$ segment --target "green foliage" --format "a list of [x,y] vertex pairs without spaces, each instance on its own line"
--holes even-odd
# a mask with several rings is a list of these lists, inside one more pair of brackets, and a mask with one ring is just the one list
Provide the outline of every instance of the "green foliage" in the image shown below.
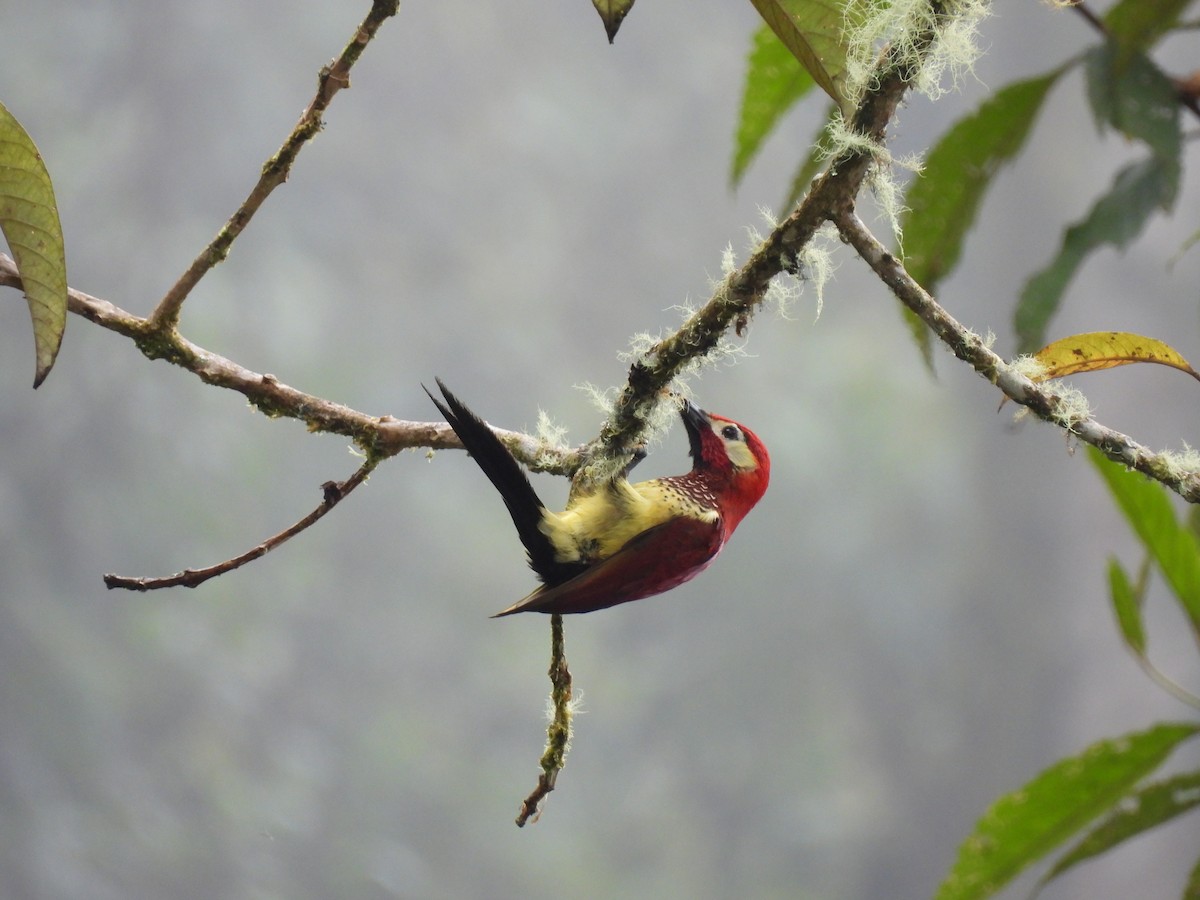
[[1000,90],[973,113],[958,121],[930,151],[921,177],[915,179],[906,196],[908,210],[902,221],[906,264],[910,273],[930,292],[935,292],[939,281],[957,265],[967,232],[973,225],[980,205],[997,172],[1021,150],[1044,100],[1064,70],[1060,68],[1041,76],[1012,84]]
[[1178,98],[1172,81],[1142,53],[1127,55],[1111,43],[1104,43],[1090,50],[1086,57],[1087,95],[1098,128],[1102,134],[1109,125],[1128,138],[1143,141],[1163,164],[1178,162],[1182,141],[1178,110]]
[[1177,519],[1164,488],[1140,475],[1106,459],[1098,451],[1089,450],[1090,457],[1107,484],[1119,508],[1155,563],[1180,604],[1194,631],[1200,636],[1200,542],[1188,524]]
[[63,238],[50,177],[38,151],[26,131],[4,106],[0,104],[0,226],[22,278],[23,288],[33,323],[36,358],[35,389],[44,380],[52,367],[60,346],[67,316],[67,284]]
[[810,92],[816,83],[812,76],[780,41],[769,27],[764,25],[753,36],[741,106],[739,113],[731,175],[731,183],[735,186],[740,182],[748,166],[780,119],[797,101]]
[[[1012,315],[1019,348],[1028,353],[1045,343],[1045,334],[1073,279],[1093,251],[1106,245],[1124,248],[1141,235],[1155,211],[1171,212],[1181,187],[1184,149],[1180,87],[1147,55],[1157,43],[1175,31],[1190,0],[1120,0],[1104,15],[1104,34],[1080,57],[1061,61],[1047,73],[999,87],[983,104],[951,126],[929,152],[923,174],[909,186],[901,228],[906,269],[933,293],[970,249],[967,239],[997,173],[1023,151],[1049,92],[1076,63],[1083,62],[1087,100],[1101,135],[1115,133],[1143,149],[1146,155],[1123,165],[1078,221],[1065,225],[1058,252],[1026,282]],[[1042,876],[1041,885],[1135,837],[1178,818],[1200,804],[1200,771],[1148,780],[1177,745],[1200,732],[1200,723],[1165,723],[1115,739],[1099,740],[1080,754],[1057,762],[1017,791],[997,799],[964,843],[937,896],[944,899],[989,897],[1025,869],[1073,838],[1077,843]],[[1200,541],[1190,524],[1178,520],[1163,487],[1092,452],[1092,458],[1145,551],[1135,578],[1114,558],[1108,562],[1107,583],[1120,635],[1151,678],[1179,699],[1200,707],[1200,700],[1162,674],[1150,663],[1142,606],[1152,572],[1160,572],[1194,633],[1200,638]],[[847,103],[844,87],[846,47],[830,34],[833,6],[861,12],[860,3],[753,1],[765,21],[817,83],[835,100],[831,116]],[[789,69],[763,30],[756,35],[742,104],[732,169],[734,185],[783,114],[806,90],[782,78]],[[789,204],[805,190],[824,159],[816,146],[798,156]],[[910,315],[919,346],[929,359],[931,342],[925,324]],[[1183,888],[1185,897],[1200,896],[1200,861]],[[1183,243],[1180,255],[1198,241],[1195,233]],[[1063,145],[1065,154],[1082,152],[1078,144]],[[829,41],[829,49],[817,49],[816,38]]]
[[1147,642],[1142,613],[1142,606],[1145,590],[1145,578],[1140,578],[1138,585],[1132,582],[1118,560],[1110,557],[1108,570],[1110,594],[1118,626],[1123,638],[1134,653],[1140,656],[1145,654]]
[[1047,882],[1083,861],[1095,857],[1120,844],[1193,809],[1200,804],[1200,772],[1190,772],[1147,785],[1131,793],[1074,847],[1054,864],[1042,881]]
[[1019,350],[1030,353],[1045,342],[1047,325],[1057,310],[1070,280],[1090,253],[1104,244],[1112,244],[1122,249],[1139,235],[1152,213],[1159,208],[1169,208],[1177,193],[1179,178],[1178,162],[1165,165],[1154,157],[1129,165],[1120,171],[1108,193],[1099,199],[1083,220],[1067,229],[1058,254],[1048,266],[1030,278],[1022,292],[1014,318]]
[[[807,154],[797,165],[787,194],[782,205],[785,212],[795,205],[807,191],[813,180],[820,172],[823,164],[829,155],[823,142],[818,138],[813,141]],[[831,103],[827,105],[819,134],[823,134],[840,114],[837,105]]]
[[1180,14],[1193,0],[1122,0],[1110,9],[1104,20],[1110,34],[1124,47],[1134,50],[1143,50],[1151,46],[1178,26]]
[[1093,744],[1078,755],[1058,761],[1021,788],[996,800],[960,847],[957,860],[935,896],[940,900],[971,900],[991,896],[1023,870],[1118,804],[1140,780],[1156,769],[1181,742],[1200,732],[1200,725],[1171,723]]
[[1045,330],[1078,267],[1092,251],[1107,243],[1123,248],[1139,235],[1155,209],[1170,211],[1179,189],[1182,139],[1176,91],[1168,78],[1143,54],[1125,54],[1108,42],[1089,51],[1086,66],[1089,102],[1101,131],[1110,126],[1127,137],[1145,142],[1151,152],[1150,157],[1121,169],[1107,194],[1101,197],[1083,220],[1067,229],[1058,255],[1026,283],[1014,317],[1020,350],[1030,352],[1045,342]]
[[852,4],[834,2],[830,0],[751,0],[762,18],[796,60],[806,69],[816,83],[839,105],[846,102],[845,84],[848,49],[844,25],[845,9]]
[[593,0],[593,3],[603,22],[609,42],[613,42],[622,22],[631,10],[634,0]]

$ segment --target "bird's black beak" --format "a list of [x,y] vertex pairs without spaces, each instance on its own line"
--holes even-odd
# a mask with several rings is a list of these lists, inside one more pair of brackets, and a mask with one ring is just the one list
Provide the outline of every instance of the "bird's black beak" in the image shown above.
[[690,449],[688,454],[697,461],[700,457],[702,444],[701,437],[704,430],[710,428],[710,420],[706,412],[685,399],[680,411],[682,421],[688,436]]

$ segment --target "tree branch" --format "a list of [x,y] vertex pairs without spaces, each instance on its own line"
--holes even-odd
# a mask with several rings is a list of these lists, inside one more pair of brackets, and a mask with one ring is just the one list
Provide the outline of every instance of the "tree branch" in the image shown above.
[[771,279],[784,272],[800,275],[799,257],[822,224],[842,210],[851,209],[884,140],[886,129],[946,17],[943,2],[932,2],[935,25],[914,37],[903,49],[894,46],[885,51],[848,127],[863,139],[839,153],[790,215],[772,231],[741,267],[724,279],[710,299],[673,334],[659,342],[631,366],[625,386],[600,434],[582,450],[587,461],[624,458],[643,441],[655,403],[676,377],[717,348],[723,336],[734,326],[740,334],[765,298]]
[[376,457],[367,459],[351,477],[340,483],[330,481],[322,484],[323,500],[311,513],[283,531],[267,539],[245,553],[215,565],[200,569],[188,569],[171,576],[154,578],[121,576],[114,574],[106,574],[102,577],[108,589],[119,588],[143,592],[151,590],[179,586],[194,588],[212,578],[226,573],[263,556],[312,525],[366,480],[381,460]]
[[[281,383],[274,375],[255,372],[187,340],[174,328],[164,333],[156,331],[148,319],[138,317],[105,300],[74,289],[68,289],[68,310],[106,329],[130,338],[148,358],[165,360],[196,375],[202,382],[242,393],[255,408],[270,418],[285,417],[303,421],[310,431],[338,434],[349,437],[367,458],[388,458],[408,448],[463,449],[460,441],[446,423],[400,420],[387,415],[373,416]],[[523,433],[496,429],[498,434],[517,458],[532,468],[564,474],[578,465],[578,452],[549,445],[544,441]],[[12,258],[0,252],[0,285],[21,289],[21,279]]]
[[954,353],[1002,391],[1006,397],[1028,408],[1040,418],[1063,428],[1083,441],[1096,447],[1108,457],[1155,479],[1178,493],[1189,502],[1200,503],[1200,474],[1184,472],[1165,454],[1156,453],[1124,434],[1104,426],[1089,416],[1077,417],[1063,402],[1062,395],[1049,386],[1032,381],[992,351],[981,338],[960,324],[911,277],[900,260],[884,247],[852,210],[838,215],[835,224],[841,234],[901,302],[921,318]]
[[320,72],[316,94],[279,150],[264,165],[259,179],[247,198],[210,243],[195,259],[184,273],[161,300],[148,320],[150,330],[157,332],[168,332],[177,325],[183,303],[191,291],[206,273],[227,257],[232,244],[274,189],[287,180],[292,166],[302,147],[320,131],[323,125],[322,114],[339,91],[350,86],[350,70],[384,21],[397,13],[398,0],[374,0],[370,11],[340,55]]
[[572,680],[565,655],[563,620],[562,614],[553,614],[551,618],[552,638],[552,656],[548,674],[552,683],[551,702],[551,719],[547,731],[547,744],[540,762],[542,773],[535,788],[522,803],[515,823],[521,828],[530,820],[536,822],[540,816],[542,804],[549,793],[554,790],[558,773],[564,768],[571,737],[572,704]]

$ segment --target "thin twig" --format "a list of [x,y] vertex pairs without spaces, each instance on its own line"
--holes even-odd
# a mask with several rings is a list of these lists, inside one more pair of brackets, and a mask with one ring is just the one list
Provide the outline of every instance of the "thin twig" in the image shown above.
[[900,301],[921,318],[954,353],[1014,401],[1025,406],[1040,418],[1064,428],[1084,442],[1093,445],[1110,458],[1160,481],[1190,502],[1200,502],[1200,475],[1182,473],[1165,458],[1138,443],[1128,436],[1100,424],[1090,417],[1074,418],[1064,409],[1060,395],[1049,386],[1033,382],[992,351],[982,338],[963,326],[935,301],[907,271],[901,261],[886,249],[853,211],[845,211],[834,220],[838,230]]
[[1069,5],[1087,21],[1094,29],[1107,38],[1111,36],[1109,30],[1103,21],[1087,4],[1084,0],[1071,0]]
[[[68,310],[106,329],[132,339],[147,358],[165,360],[197,376],[207,384],[243,393],[253,407],[271,418],[285,417],[302,421],[310,431],[348,436],[367,457],[390,457],[408,448],[462,449],[462,443],[446,423],[402,420],[388,416],[375,416],[291,387],[270,374],[255,372],[187,340],[176,329],[164,335],[155,332],[147,319],[134,315],[109,302],[74,289],[68,289]],[[563,474],[576,468],[578,453],[567,448],[554,447],[531,435],[496,429],[499,436],[519,460],[540,470]],[[21,289],[22,283],[13,259],[0,252],[0,285]]]
[[330,481],[322,485],[323,501],[309,514],[283,531],[271,537],[244,553],[215,565],[199,569],[188,569],[170,576],[160,577],[135,577],[107,574],[102,577],[108,589],[121,588],[141,592],[179,586],[194,588],[208,580],[226,573],[265,555],[315,523],[365,481],[381,460],[377,458],[368,458],[351,477],[340,483]]
[[281,147],[264,165],[259,179],[244,202],[161,300],[149,318],[150,325],[156,331],[170,331],[177,325],[183,303],[191,291],[206,273],[226,258],[234,241],[274,189],[287,180],[294,162],[302,147],[321,130],[323,113],[339,90],[350,87],[349,71],[384,21],[397,13],[398,0],[374,0],[370,11],[340,55],[320,72],[316,94]]
[[522,803],[516,822],[517,827],[522,827],[530,820],[536,822],[540,817],[542,804],[547,795],[554,790],[558,773],[564,768],[571,737],[572,699],[572,681],[565,654],[562,614],[553,614],[551,618],[551,662],[548,672],[552,686],[551,696],[552,716],[547,731],[547,744],[540,761],[541,773],[536,787]]

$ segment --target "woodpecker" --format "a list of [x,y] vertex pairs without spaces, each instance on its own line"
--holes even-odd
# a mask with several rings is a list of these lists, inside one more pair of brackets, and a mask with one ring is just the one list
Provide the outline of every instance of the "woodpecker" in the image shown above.
[[526,597],[493,616],[498,617],[521,612],[584,613],[659,594],[690,580],[710,564],[741,521],[769,486],[770,460],[765,446],[752,431],[729,419],[707,413],[685,400],[679,412],[689,440],[693,469],[686,474],[630,483],[626,471],[600,485],[573,490],[562,513],[548,511],[534,490],[525,471],[488,426],[437,379],[443,399],[426,392],[503,498],[528,555],[528,562],[542,584]]

